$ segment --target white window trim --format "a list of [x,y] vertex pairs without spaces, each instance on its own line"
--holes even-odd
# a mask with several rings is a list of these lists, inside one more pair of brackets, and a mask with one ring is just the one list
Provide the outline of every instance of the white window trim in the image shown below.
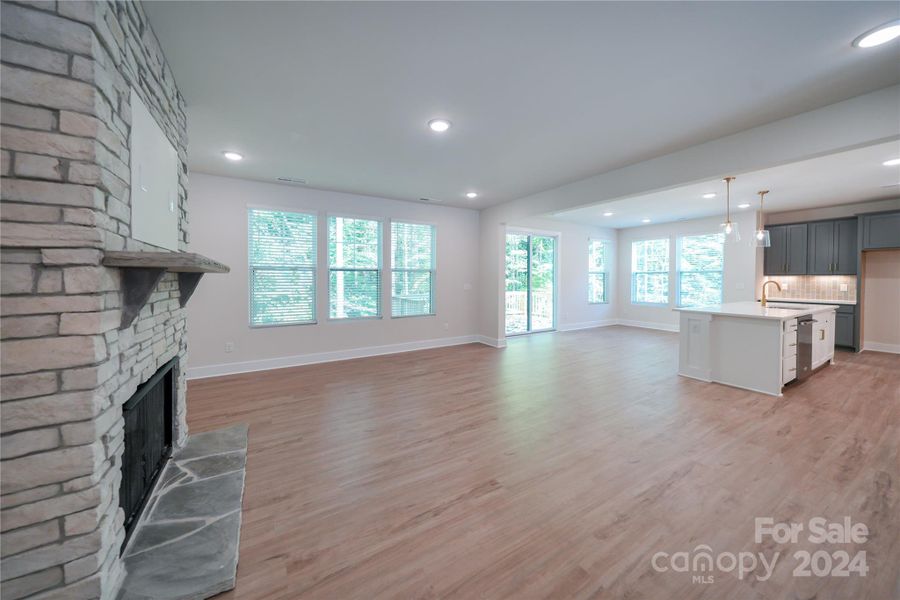
[[[384,315],[383,300],[384,283],[383,274],[384,268],[385,217],[335,212],[327,212],[325,219],[325,254],[324,258],[326,265],[327,280],[326,293],[327,321],[331,323],[364,321],[369,320],[382,320]],[[377,269],[367,268],[333,268],[330,264],[328,248],[330,241],[330,218],[340,218],[373,221],[377,222],[379,234],[378,263]],[[377,315],[354,317],[331,317],[331,276],[332,271],[358,271],[369,272],[376,271],[379,287]]]
[[[318,284],[320,255],[319,248],[319,227],[320,213],[316,210],[291,207],[284,205],[275,205],[255,204],[247,203],[245,207],[245,230],[248,236],[246,260],[247,264],[247,306],[248,328],[253,329],[262,329],[276,327],[288,327],[314,325],[318,324]],[[283,268],[287,270],[307,270],[312,271],[313,293],[313,300],[312,307],[313,319],[309,320],[281,323],[253,324],[253,276],[255,267],[250,264],[250,210],[261,210],[277,212],[284,212],[311,216],[315,218],[315,224],[314,228],[315,234],[316,259],[313,267],[305,267]],[[278,267],[270,267],[271,270]]]
[[[653,237],[644,239],[632,240],[630,250],[630,304],[638,306],[662,307],[671,305],[672,297],[672,284],[671,277],[672,259],[671,252],[672,236],[666,236],[664,237]],[[634,244],[642,242],[660,241],[665,240],[667,244],[667,269],[664,271],[633,271],[634,257]],[[663,302],[647,302],[635,300],[635,274],[649,274],[656,275],[663,274],[667,275],[669,279],[666,288],[666,293],[667,299]]]
[[707,270],[685,271],[681,269],[681,265],[682,243],[685,238],[702,236],[719,234],[721,231],[707,231],[680,235],[676,239],[675,243],[676,251],[676,263],[675,267],[676,271],[674,284],[675,288],[675,297],[674,301],[677,307],[682,308],[686,306],[682,304],[681,293],[681,275],[684,273],[721,273],[722,277],[722,285],[719,290],[720,304],[724,301],[724,273],[725,261],[724,242],[723,240],[722,266],[722,270]]
[[[588,305],[604,305],[609,304],[609,270],[595,271],[589,268],[588,273],[588,294],[590,299],[590,279],[591,275],[603,275],[603,300],[599,301],[593,301],[588,298]],[[603,238],[588,238],[589,249],[589,262],[590,256],[591,245],[596,242],[600,242],[603,246],[604,260],[604,264],[608,265],[609,263],[606,253],[611,244],[610,240]]]
[[[388,243],[391,277],[390,286],[387,294],[391,309],[391,319],[403,319],[429,317],[435,317],[437,313],[436,301],[437,295],[437,232],[438,228],[436,223],[409,219],[393,218],[388,220],[387,232],[389,236]],[[423,225],[432,227],[432,267],[430,271],[431,275],[431,297],[430,302],[431,312],[413,315],[405,315],[395,316],[393,313],[393,304],[392,300],[393,286],[393,275],[395,271],[421,272],[425,272],[425,269],[395,269],[393,265],[393,254],[392,250],[393,240],[393,231],[392,226],[395,222],[404,224]]]

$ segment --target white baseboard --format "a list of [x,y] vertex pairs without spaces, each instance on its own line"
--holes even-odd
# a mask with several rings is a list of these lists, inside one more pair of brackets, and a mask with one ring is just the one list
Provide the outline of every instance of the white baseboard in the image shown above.
[[372,346],[338,351],[315,353],[265,359],[188,368],[186,374],[187,379],[199,379],[211,377],[300,366],[351,359],[399,353],[473,343],[481,343],[497,347],[505,347],[505,341],[502,346],[496,345],[497,339],[491,345],[484,336],[471,335],[376,346]]
[[557,327],[557,331],[571,331],[587,329],[600,327],[604,327],[618,324],[617,319],[608,319],[604,320],[581,322],[566,324],[562,324]]
[[[327,352],[314,353],[248,361],[218,364],[198,367],[188,368],[186,374],[187,379],[198,379],[243,373],[270,370],[375,356],[473,343],[479,343],[495,348],[503,348],[507,346],[506,340],[500,340],[481,335],[472,335],[428,340]],[[571,331],[615,325],[621,325],[669,331],[678,331],[677,326],[648,322],[609,319],[605,320],[574,323],[560,326],[557,331]],[[883,344],[876,348],[868,343],[866,349],[900,353],[900,346],[889,349]]]
[[642,328],[652,329],[673,332],[679,332],[679,325],[675,324],[668,324],[653,322],[648,322],[628,320],[619,319],[617,322],[619,325]]
[[863,351],[874,351],[890,353],[900,354],[900,344],[891,344],[875,342],[864,342]]
[[491,338],[487,336],[478,335],[480,336],[475,336],[477,342],[482,344],[496,348],[505,348],[507,345],[506,340],[500,340],[495,338]]

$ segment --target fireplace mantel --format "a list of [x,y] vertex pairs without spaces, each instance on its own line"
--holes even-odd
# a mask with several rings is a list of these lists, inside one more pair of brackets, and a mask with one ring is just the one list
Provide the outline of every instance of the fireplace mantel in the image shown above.
[[202,275],[206,273],[227,273],[231,270],[228,266],[196,253],[176,252],[145,252],[109,251],[104,254],[103,265],[122,269],[123,299],[121,329],[131,325],[166,272],[178,273],[180,293],[180,306],[184,307],[196,288]]

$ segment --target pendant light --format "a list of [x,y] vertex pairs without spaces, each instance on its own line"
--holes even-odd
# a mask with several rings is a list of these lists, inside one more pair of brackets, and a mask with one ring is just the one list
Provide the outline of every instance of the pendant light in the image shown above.
[[730,217],[730,183],[736,178],[732,176],[729,176],[724,178],[726,185],[726,219],[721,226],[726,241],[731,242],[736,242],[740,240],[740,234],[738,226],[738,223],[732,221]]
[[770,232],[766,230],[764,224],[763,207],[764,197],[770,190],[762,190],[757,193],[760,197],[760,202],[759,211],[757,217],[757,225],[755,235],[755,247],[771,247]]

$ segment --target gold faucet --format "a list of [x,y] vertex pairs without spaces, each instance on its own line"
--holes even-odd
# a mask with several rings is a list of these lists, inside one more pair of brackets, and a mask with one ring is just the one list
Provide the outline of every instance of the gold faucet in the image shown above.
[[782,289],[780,285],[777,281],[772,280],[768,280],[763,283],[762,287],[762,291],[761,306],[766,308],[767,304],[766,288],[768,284],[774,284],[780,292]]

